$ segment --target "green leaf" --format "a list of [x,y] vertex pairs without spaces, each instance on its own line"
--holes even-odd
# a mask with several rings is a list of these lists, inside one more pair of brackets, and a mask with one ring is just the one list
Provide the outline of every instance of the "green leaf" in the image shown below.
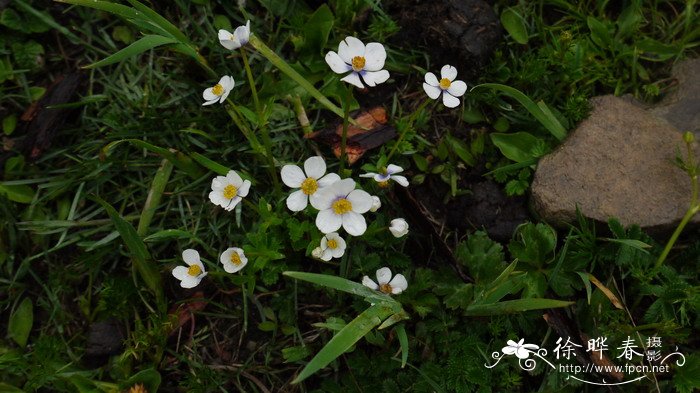
[[32,40],[22,43],[19,42],[13,43],[11,47],[16,64],[19,68],[35,69],[39,67],[43,64],[43,60],[44,50],[43,46]]
[[534,158],[538,158],[533,154],[540,142],[540,139],[527,132],[518,132],[516,133],[493,133],[489,135],[494,145],[498,147],[502,154],[509,159],[519,163],[531,161]]
[[50,14],[46,12],[38,10],[32,7],[24,0],[14,0],[14,5],[23,9],[26,13],[26,19],[25,26],[29,31],[38,33],[48,31],[49,27],[54,29],[76,41],[81,41],[78,37],[71,32],[64,26],[56,22]]
[[27,204],[31,203],[34,198],[35,192],[30,186],[22,184],[10,184],[0,183],[0,194],[3,195],[11,201],[20,203]]
[[128,222],[122,218],[114,208],[108,203],[95,195],[90,196],[104,208],[110,217],[116,229],[119,233],[131,254],[131,258],[136,269],[147,286],[156,296],[160,306],[165,307],[165,301],[161,277],[158,267],[152,259],[143,241],[138,235],[135,228]]
[[124,382],[119,384],[120,391],[126,391],[130,388],[137,384],[141,384],[147,392],[157,392],[159,388],[161,381],[161,377],[158,371],[152,368],[148,368],[137,373],[133,375]]
[[463,162],[470,166],[476,165],[476,160],[470,151],[466,143],[461,140],[448,135],[447,138],[451,150],[460,157]]
[[139,236],[145,236],[147,233],[151,222],[155,214],[156,209],[160,203],[161,198],[169,179],[173,168],[173,163],[163,158],[160,168],[157,171],[155,175],[150,189],[141,215],[138,223],[137,232]]
[[307,52],[314,53],[321,53],[325,47],[328,40],[329,34],[333,26],[335,19],[333,14],[327,4],[322,4],[310,17],[302,30],[304,42],[304,48]]
[[191,238],[194,236],[187,231],[174,229],[166,229],[154,233],[144,238],[144,242],[154,242],[175,239],[186,239]]
[[173,38],[183,44],[189,43],[188,38],[174,25],[155,11],[140,2],[136,0],[128,0],[137,11],[142,13],[145,17],[147,19],[164,30]]
[[282,348],[282,355],[284,359],[285,363],[293,363],[308,357],[311,353],[310,346],[293,346],[295,347]]
[[515,10],[517,9],[511,7],[503,11],[500,16],[501,23],[506,30],[513,39],[520,44],[527,44],[528,40],[527,26],[523,17]]
[[159,35],[147,35],[128,46],[100,61],[83,67],[87,69],[92,68],[100,67],[116,63],[156,47],[168,44],[173,44],[178,42],[176,39]]
[[[675,370],[673,378],[673,383],[677,391],[681,393],[686,393],[697,392],[700,387],[700,357],[696,354],[687,354],[685,360],[685,362],[682,367],[674,367]],[[678,360],[680,358],[676,357],[676,359],[670,358],[669,359],[667,364]]]
[[465,315],[470,316],[485,316],[506,314],[539,309],[543,309],[565,307],[572,305],[575,302],[550,299],[534,298],[528,299],[520,299],[488,304],[478,304],[472,305],[465,310]]
[[372,301],[383,302],[398,303],[389,296],[376,291],[374,291],[359,283],[354,282],[341,277],[321,274],[290,271],[286,271],[282,274],[286,276],[345,292],[356,296],[360,296]]
[[592,291],[592,289],[589,277],[589,274],[586,272],[576,272],[580,277],[585,286],[587,297],[587,302],[590,306]]
[[636,42],[635,46],[645,54],[639,56],[646,60],[662,62],[682,54],[682,47],[677,45],[667,44],[658,41],[648,37]]
[[505,85],[493,83],[486,83],[475,86],[472,90],[480,88],[490,88],[494,90],[499,91],[515,99],[522,105],[554,136],[560,141],[564,139],[566,135],[566,131],[559,121],[555,118],[549,117],[542,111],[541,107],[536,104],[527,96],[518,90]]
[[461,283],[454,287],[454,291],[448,296],[444,297],[444,303],[447,308],[452,309],[465,309],[473,302],[474,298],[474,289],[472,284]]
[[556,233],[553,228],[543,223],[536,224],[530,223],[526,223],[519,226],[516,231],[516,238],[509,243],[508,248],[512,255],[519,260],[530,264],[536,268],[540,268],[546,263],[551,261],[551,255],[556,245]]
[[482,283],[489,282],[496,278],[505,268],[503,248],[499,243],[492,241],[484,231],[478,231],[473,234],[468,236],[467,240],[459,243],[455,251],[455,257],[463,266],[467,267],[477,283]]
[[611,49],[610,47],[612,39],[607,26],[592,16],[587,17],[587,24],[591,32],[591,38],[596,45],[602,49]]
[[385,319],[394,313],[392,306],[384,302],[372,305],[364,311],[342,329],[327,343],[305,367],[293,382],[295,384],[304,380],[317,371],[326,366],[346,351]]
[[401,358],[401,367],[404,368],[407,362],[409,349],[408,339],[405,328],[404,324],[400,324],[395,327],[396,334],[399,340],[402,355]]
[[8,335],[20,346],[25,348],[33,325],[33,304],[31,298],[25,298],[15,310],[10,317],[8,325]]
[[622,239],[606,238],[602,239],[610,242],[617,243],[629,246],[645,253],[645,254],[649,254],[649,251],[647,249],[651,248],[651,245],[648,244],[639,240],[633,239]]
[[165,149],[137,139],[123,139],[117,141],[111,142],[102,149],[102,153],[107,156],[111,154],[115,147],[125,142],[127,142],[138,147],[145,149],[171,161],[176,167],[182,170],[194,179],[198,179],[204,174],[201,169],[191,158],[176,150],[172,149]]

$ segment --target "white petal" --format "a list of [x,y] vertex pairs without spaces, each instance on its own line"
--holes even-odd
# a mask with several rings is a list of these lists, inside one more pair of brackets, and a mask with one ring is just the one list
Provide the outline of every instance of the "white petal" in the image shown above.
[[466,83],[460,80],[456,80],[458,81],[453,81],[450,86],[447,90],[450,94],[456,97],[458,97],[463,96],[467,89],[467,87]]
[[222,264],[225,265],[228,263],[230,263],[231,254],[235,252],[234,248],[232,247],[231,247],[227,249],[220,255],[220,259],[219,259]]
[[359,213],[365,213],[370,210],[373,204],[373,200],[371,195],[366,192],[362,190],[352,190],[348,195],[346,199],[352,203],[352,211]]
[[342,215],[342,225],[345,230],[349,234],[353,236],[358,236],[362,235],[366,231],[367,227],[366,221],[362,215],[358,213],[352,211]]
[[343,248],[338,247],[338,248],[330,250],[333,258],[340,258],[344,255],[345,251],[345,250],[344,246]]
[[390,282],[389,284],[392,288],[392,294],[399,294],[405,290],[407,289],[408,284],[406,278],[401,274],[397,274]]
[[343,218],[340,216],[335,214],[332,209],[327,209],[319,212],[316,218],[316,225],[319,230],[324,233],[330,233],[338,230],[343,224]]
[[345,63],[341,57],[335,52],[329,51],[324,58],[326,62],[332,70],[334,72],[338,74],[343,74],[351,70],[353,68],[349,64]]
[[387,173],[392,175],[394,174],[403,172],[403,168],[397,165],[393,164],[389,164],[387,168]]
[[183,266],[177,266],[172,270],[172,274],[176,279],[181,280],[187,275],[188,268],[187,268]]
[[188,265],[198,264],[202,262],[200,262],[200,257],[199,252],[193,249],[187,249],[183,251],[182,256],[184,262]]
[[283,165],[281,172],[281,178],[284,184],[291,188],[299,188],[306,177],[304,173],[301,168],[295,165]]
[[398,175],[394,175],[390,177],[392,179],[402,186],[406,188],[409,184],[409,182],[405,176]]
[[367,85],[373,87],[377,85],[385,82],[389,79],[390,75],[387,70],[381,70],[379,71],[366,71],[362,73],[362,78]]
[[359,175],[360,177],[367,178],[371,178],[375,176],[376,175],[378,174],[371,172],[369,172],[364,174]]
[[206,102],[202,104],[202,106],[206,106],[214,104],[218,102],[219,100],[218,96],[216,99],[209,101]]
[[235,273],[243,269],[247,264],[247,260],[242,257],[241,258],[241,263],[237,265],[235,265],[229,261],[228,262],[224,264],[224,270],[228,273]]
[[248,194],[251,186],[251,182],[249,180],[245,180],[238,189],[238,191],[237,195],[241,197],[246,197]]
[[355,181],[350,178],[346,178],[348,179],[343,179],[335,183],[328,188],[334,190],[336,196],[341,196],[345,197],[352,191],[355,189]]
[[384,66],[387,55],[384,46],[379,43],[373,42],[367,44],[365,51],[365,64],[364,69],[368,71],[377,71],[381,70]]
[[377,281],[379,285],[383,285],[388,283],[391,279],[392,275],[391,271],[388,267],[379,268],[376,272]]
[[226,176],[228,182],[238,189],[242,184],[243,180],[242,179],[237,173],[237,172],[233,170],[229,170]]
[[423,88],[426,94],[432,99],[437,99],[443,91],[438,87],[429,85],[428,83],[423,83]]
[[231,90],[224,90],[224,92],[219,99],[219,103],[224,103],[224,102],[230,94]]
[[446,78],[451,81],[452,81],[456,78],[457,74],[457,69],[454,67],[450,65],[446,65],[442,67],[441,72],[441,78]]
[[340,180],[341,180],[340,176],[335,173],[329,173],[319,179],[318,180],[318,186],[321,188],[327,187]]
[[247,28],[247,26],[239,26],[235,29],[234,34],[235,38],[239,40],[241,46],[247,44],[249,40],[249,35],[250,33],[249,28],[249,24]]
[[359,88],[363,88],[365,87],[362,83],[359,76],[357,72],[352,72],[340,80],[351,84]]
[[289,210],[296,212],[304,210],[308,204],[308,197],[302,190],[298,190],[291,193],[286,200],[286,204]]
[[233,34],[225,30],[221,29],[218,33],[218,36],[220,44],[229,50],[235,50],[241,46],[240,42],[237,37],[231,38]]
[[457,98],[446,92],[443,95],[443,103],[446,107],[450,108],[454,108],[460,105],[460,100]]
[[349,35],[346,39],[340,42],[339,47],[338,54],[343,61],[348,64],[351,64],[353,57],[358,56],[365,56],[365,45],[358,39]]
[[370,209],[371,212],[376,212],[380,207],[381,209],[381,200],[376,196],[372,196],[373,203],[371,208]]
[[242,199],[240,196],[236,196],[227,202],[226,201],[224,206],[223,206],[226,211],[230,211],[234,209],[235,207]]
[[[327,235],[322,237],[322,238],[320,242],[320,248],[325,251],[328,247],[327,245],[328,239],[328,237],[331,235],[329,234]],[[336,233],[338,232],[334,232],[332,233]]]
[[182,288],[192,288],[197,286],[201,281],[201,279],[207,274],[202,274],[202,275],[195,277],[188,275],[184,277],[180,284]]
[[379,286],[371,279],[367,276],[363,276],[362,283],[364,286],[368,287],[373,290],[378,290]]
[[226,75],[222,77],[221,78],[218,83],[219,84],[226,90],[229,90],[233,88],[235,84],[234,79],[230,76]]
[[426,72],[424,79],[427,84],[434,87],[438,87],[439,86],[439,82],[436,76],[432,72],[428,72],[427,74]]
[[211,87],[204,90],[202,95],[204,100],[209,101],[214,100],[218,100],[219,98],[220,97],[213,93],[213,88]]
[[217,190],[221,191],[222,190],[228,185],[228,181],[226,177],[224,176],[218,176],[212,180],[212,182],[211,186],[212,190]]
[[326,164],[323,158],[319,156],[315,156],[307,159],[304,163],[304,170],[306,177],[310,177],[315,179],[319,179],[325,174],[326,170]]
[[324,249],[320,259],[324,260],[325,261],[330,261],[333,257],[333,253],[331,249]]
[[310,202],[313,207],[318,210],[325,210],[330,209],[333,202],[337,196],[333,186],[328,186],[328,187],[320,189],[315,193],[310,196]]

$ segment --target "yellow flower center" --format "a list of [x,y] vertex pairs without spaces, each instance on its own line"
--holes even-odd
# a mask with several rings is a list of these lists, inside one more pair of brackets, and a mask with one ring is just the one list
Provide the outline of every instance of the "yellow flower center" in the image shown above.
[[148,393],[147,389],[141,384],[137,384],[133,386],[128,390],[128,393]]
[[238,253],[234,251],[231,255],[230,258],[231,263],[235,266],[239,266],[242,262],[240,257]]
[[331,239],[327,241],[327,244],[328,248],[332,249],[336,249],[338,247],[338,243],[335,239]]
[[316,179],[309,177],[302,182],[301,187],[302,192],[307,195],[311,195],[315,193],[316,192],[318,188],[318,184],[316,180]]
[[446,78],[442,78],[439,82],[440,87],[443,89],[447,89],[451,86],[451,82],[450,80]]
[[352,209],[352,203],[348,200],[344,198],[342,198],[337,200],[332,203],[332,208],[335,213],[335,214],[340,215],[350,212]]
[[233,41],[234,39],[235,41],[235,36],[232,34],[231,33],[229,40]]
[[358,72],[364,69],[366,61],[364,57],[362,56],[354,56],[351,62],[353,70]]
[[216,96],[220,96],[224,93],[224,89],[222,85],[220,84],[216,84],[212,89],[212,93],[216,95]]
[[230,199],[234,198],[237,194],[237,188],[234,186],[229,184],[224,188],[223,193],[224,198],[229,199]]
[[199,265],[190,265],[187,272],[190,276],[194,276],[195,277],[202,273],[202,270]]
[[389,187],[389,181],[387,180],[385,181],[378,182],[378,186],[382,188],[386,188]]
[[392,292],[392,288],[390,284],[387,283],[385,284],[380,285],[379,290],[383,293],[387,294],[391,294]]

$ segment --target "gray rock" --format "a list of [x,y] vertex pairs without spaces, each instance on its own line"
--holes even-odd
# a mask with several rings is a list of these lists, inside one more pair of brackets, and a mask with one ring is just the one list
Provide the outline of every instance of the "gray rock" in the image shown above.
[[669,94],[656,106],[652,109],[652,113],[665,119],[681,131],[693,131],[697,137],[700,137],[700,57],[699,59],[687,60],[680,63],[675,66],[672,73],[672,77],[677,83],[674,91]]
[[[604,222],[611,217],[619,219],[623,225],[637,224],[653,233],[662,233],[674,229],[688,208],[691,193],[690,180],[684,172],[673,164],[677,151],[685,152],[682,134],[672,125],[648,111],[623,99],[612,96],[603,96],[592,99],[592,111],[588,119],[584,120],[554,152],[540,160],[533,181],[531,191],[531,205],[543,220],[555,224],[574,221],[577,204],[585,217]],[[696,216],[694,222],[700,222],[700,217]]]

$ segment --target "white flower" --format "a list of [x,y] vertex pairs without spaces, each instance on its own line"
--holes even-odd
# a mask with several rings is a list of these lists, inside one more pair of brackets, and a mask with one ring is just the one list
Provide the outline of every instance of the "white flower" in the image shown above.
[[360,175],[360,177],[369,178],[373,178],[377,182],[380,187],[387,187],[389,184],[389,180],[394,180],[403,187],[407,187],[409,183],[406,177],[401,175],[395,175],[398,173],[402,172],[403,168],[393,164],[390,164],[384,171],[383,173],[376,173],[370,172]]
[[329,261],[333,258],[339,258],[343,256],[346,248],[346,242],[341,238],[337,232],[333,232],[324,236],[321,240],[320,247],[322,251],[321,259],[325,261]]
[[311,203],[313,207],[319,210],[316,220],[316,225],[320,231],[327,234],[338,230],[342,226],[351,236],[360,236],[366,231],[367,225],[365,220],[362,214],[368,212],[372,205],[372,198],[367,192],[355,189],[355,181],[351,179],[344,179],[336,182],[331,185],[320,190],[317,198],[311,199]]
[[218,176],[212,180],[211,186],[212,190],[209,195],[209,198],[211,202],[222,207],[228,211],[232,210],[241,201],[243,197],[247,196],[251,185],[249,180],[244,181],[234,170],[230,170],[226,176]]
[[298,189],[290,194],[286,201],[288,208],[292,211],[299,211],[304,210],[307,206],[309,199],[311,199],[311,204],[314,205],[314,201],[320,193],[317,192],[341,179],[336,173],[329,173],[324,176],[326,169],[325,161],[319,156],[314,156],[307,159],[304,163],[304,171],[299,167],[295,165],[284,165],[281,171],[281,177],[284,184],[291,188]]
[[382,206],[381,201],[378,196],[372,196],[372,206],[370,209],[371,212],[376,212]]
[[202,105],[204,106],[213,104],[217,102],[223,103],[228,96],[230,92],[233,88],[235,84],[233,77],[229,76],[223,76],[220,80],[215,86],[205,89],[203,93],[203,97],[206,102]]
[[221,45],[230,50],[235,50],[248,43],[250,35],[250,20],[248,20],[245,26],[239,26],[235,29],[233,33],[223,29],[219,29],[218,36]]
[[502,352],[507,355],[511,355],[515,354],[519,359],[527,359],[531,350],[538,350],[539,346],[532,344],[523,344],[525,339],[520,339],[517,343],[512,340],[507,340],[507,346],[502,348]]
[[369,43],[365,46],[359,39],[350,36],[340,42],[338,52],[329,51],[325,57],[326,62],[335,73],[342,74],[352,70],[352,72],[340,80],[351,84],[359,88],[364,88],[362,81],[367,85],[371,87],[384,82],[389,79],[389,72],[383,69],[386,58],[386,52],[382,44],[373,42]]
[[220,262],[224,265],[224,270],[228,273],[234,273],[239,271],[245,267],[248,261],[242,249],[235,247],[231,247],[226,250],[220,255]]
[[457,107],[460,103],[459,97],[465,94],[467,87],[466,83],[460,80],[455,80],[457,74],[457,70],[454,66],[446,65],[441,68],[441,78],[439,81],[433,73],[429,72],[425,74],[425,81],[423,85],[424,90],[431,99],[437,99],[442,93],[443,99],[443,103],[446,107],[451,108]]
[[192,288],[198,285],[207,274],[203,264],[200,260],[199,253],[193,249],[187,249],[182,252],[182,257],[184,261],[189,267],[181,266],[175,267],[172,271],[172,275],[176,278],[181,281],[180,284],[182,288]]
[[392,219],[389,229],[394,237],[399,238],[405,235],[409,232],[409,226],[407,222],[402,218]]
[[384,267],[376,271],[377,282],[376,283],[367,276],[364,276],[362,280],[362,284],[374,290],[378,290],[386,294],[399,294],[407,289],[408,284],[406,279],[402,274],[398,274],[392,278],[392,274],[389,268]]
[[323,249],[322,251],[321,247],[317,247],[313,249],[311,253],[312,257],[317,259],[321,259],[323,254]]

